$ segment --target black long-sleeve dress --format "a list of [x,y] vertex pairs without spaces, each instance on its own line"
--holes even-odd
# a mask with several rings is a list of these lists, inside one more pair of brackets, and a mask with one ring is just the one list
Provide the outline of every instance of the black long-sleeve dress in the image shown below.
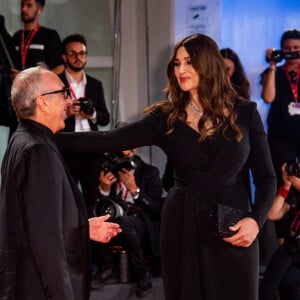
[[[171,134],[166,134],[167,126],[167,113],[152,111],[141,120],[116,130],[105,132],[79,133],[75,136],[71,134],[62,134],[57,138],[61,148],[69,150],[84,151],[115,151],[121,149],[128,149],[148,145],[156,145],[163,149],[174,167],[175,179],[175,185],[169,192],[164,204],[162,215],[161,234],[161,247],[162,269],[166,300],[173,300],[253,300],[257,299],[258,275],[258,246],[256,241],[248,248],[232,246],[220,239],[212,238],[209,233],[208,214],[210,207],[215,203],[221,203],[247,211],[249,216],[253,217],[261,227],[275,195],[276,181],[265,133],[255,102],[237,101],[235,106],[238,113],[237,122],[243,133],[243,138],[239,143],[232,139],[224,138],[222,134],[218,134],[202,142],[198,141],[200,134],[181,121],[176,122],[174,130]],[[254,205],[250,204],[248,191],[244,180],[243,167],[246,161],[252,171],[256,188]]]

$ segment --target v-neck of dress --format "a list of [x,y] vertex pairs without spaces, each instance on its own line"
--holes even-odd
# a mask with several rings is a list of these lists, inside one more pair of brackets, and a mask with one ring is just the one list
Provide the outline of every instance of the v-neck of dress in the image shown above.
[[200,132],[196,130],[187,123],[180,120],[179,120],[182,125],[188,128],[193,131],[193,132],[199,136],[200,136]]

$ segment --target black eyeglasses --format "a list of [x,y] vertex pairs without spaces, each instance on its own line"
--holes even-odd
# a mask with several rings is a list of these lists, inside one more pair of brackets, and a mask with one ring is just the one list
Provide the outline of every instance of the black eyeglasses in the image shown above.
[[87,54],[87,52],[83,51],[78,52],[74,51],[69,51],[65,53],[67,54],[66,55],[71,57],[74,58],[78,56],[81,57],[85,57]]
[[54,91],[41,94],[41,96],[43,96],[59,93],[63,93],[63,95],[65,100],[68,99],[69,95],[70,97],[70,93],[69,88],[65,87],[63,89]]

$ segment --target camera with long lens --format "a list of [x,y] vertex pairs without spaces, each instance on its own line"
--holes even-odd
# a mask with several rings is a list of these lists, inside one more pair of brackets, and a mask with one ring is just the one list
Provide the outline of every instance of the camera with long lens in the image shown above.
[[123,200],[120,195],[112,196],[108,195],[110,196],[102,196],[98,197],[89,210],[92,215],[92,216],[97,217],[109,214],[110,216],[108,220],[109,221],[114,222],[118,217],[129,216],[136,216],[141,212],[141,208],[138,206],[129,202]]
[[300,163],[293,161],[289,162],[288,161],[285,168],[285,172],[286,171],[288,175],[293,176],[300,177]]
[[111,217],[107,220],[110,221],[114,221],[116,218],[127,215],[130,208],[130,205],[128,204],[118,196],[103,196],[97,199],[97,200],[92,207],[91,212],[94,217],[97,217],[109,214],[110,216]]
[[280,50],[274,50],[271,54],[270,58],[266,58],[267,63],[268,62],[272,61],[276,62],[280,62],[284,59],[288,60],[295,59],[299,58],[300,57],[299,52],[284,52]]
[[72,105],[76,106],[80,106],[80,111],[81,111],[88,115],[93,115],[94,111],[94,106],[93,101],[87,98],[82,97],[77,99],[79,102],[80,103],[75,103]]
[[103,161],[100,166],[100,169],[104,171],[104,173],[113,172],[114,176],[118,177],[118,172],[122,171],[122,169],[131,170],[136,168],[136,164],[135,159],[134,157],[123,157],[123,153],[117,153],[115,154],[105,153]]

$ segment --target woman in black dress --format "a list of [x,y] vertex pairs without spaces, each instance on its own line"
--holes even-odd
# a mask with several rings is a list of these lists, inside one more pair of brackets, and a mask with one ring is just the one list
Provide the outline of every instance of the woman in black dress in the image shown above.
[[[196,34],[183,39],[175,47],[173,55],[168,64],[167,73],[169,81],[166,90],[166,100],[157,103],[146,109],[147,115],[141,120],[125,127],[107,132],[97,132],[70,134],[62,134],[57,138],[62,148],[67,150],[86,151],[113,151],[149,145],[156,145],[163,149],[174,168],[175,184],[168,194],[163,207],[161,231],[161,250],[162,270],[166,300],[256,300],[258,291],[258,247],[256,237],[266,218],[267,213],[275,196],[276,182],[264,129],[255,102],[240,100],[231,85],[219,50],[215,42],[206,35]],[[238,232],[229,238],[216,238],[210,233],[209,214],[211,206],[220,203],[243,210],[247,216],[229,229]],[[243,173],[243,168],[246,161],[251,169],[256,187],[255,204],[250,203]]]

